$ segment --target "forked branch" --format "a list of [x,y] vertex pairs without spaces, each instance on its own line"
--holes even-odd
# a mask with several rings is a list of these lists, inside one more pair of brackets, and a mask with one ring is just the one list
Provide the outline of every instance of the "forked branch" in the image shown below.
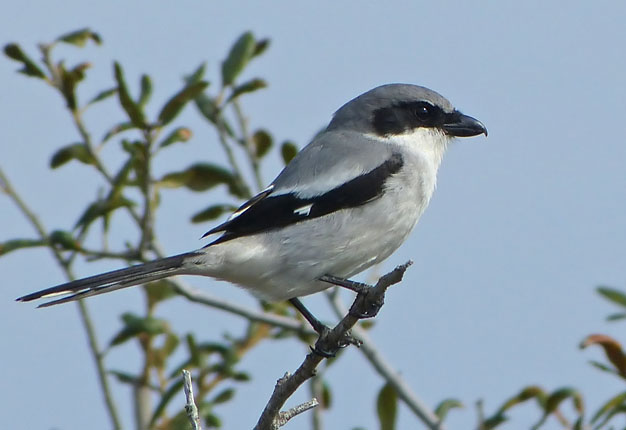
[[406,270],[412,263],[411,261],[397,267],[392,271],[379,279],[376,285],[358,294],[350,310],[333,329],[319,338],[313,351],[308,354],[298,369],[292,374],[288,373],[278,380],[274,390],[256,425],[254,430],[277,430],[286,423],[288,419],[296,415],[280,411],[286,402],[303,383],[314,376],[317,367],[325,357],[314,351],[337,351],[346,345],[346,339],[351,337],[350,330],[363,316],[371,314],[372,309],[382,305],[387,288],[401,281]]

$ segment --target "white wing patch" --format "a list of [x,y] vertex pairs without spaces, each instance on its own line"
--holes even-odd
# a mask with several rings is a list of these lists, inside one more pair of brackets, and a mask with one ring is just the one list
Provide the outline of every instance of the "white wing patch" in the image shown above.
[[297,215],[306,216],[308,216],[310,213],[313,204],[309,204],[296,209],[295,209],[293,213]]
[[227,221],[230,221],[236,218],[242,214],[255,204],[258,201],[270,193],[274,189],[274,185],[272,184],[260,192],[254,197],[248,201],[245,205],[230,215]]
[[59,296],[66,296],[70,294],[72,294],[84,292],[88,290],[88,288],[85,288],[79,291],[62,291],[46,294],[41,296],[40,298],[43,299],[51,298]]

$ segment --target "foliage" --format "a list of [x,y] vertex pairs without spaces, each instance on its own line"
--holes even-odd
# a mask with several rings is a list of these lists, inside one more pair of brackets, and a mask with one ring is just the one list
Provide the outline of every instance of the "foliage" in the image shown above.
[[[121,259],[129,262],[144,261],[161,256],[155,242],[153,223],[161,193],[182,188],[202,192],[225,186],[230,199],[199,210],[192,218],[194,223],[214,219],[235,208],[263,185],[260,180],[260,161],[274,148],[274,138],[265,128],[248,132],[247,120],[241,110],[241,99],[268,86],[260,77],[239,83],[238,78],[253,59],[263,54],[269,45],[268,39],[258,39],[248,31],[235,42],[222,65],[222,83],[213,95],[208,92],[209,82],[204,79],[205,65],[198,67],[189,74],[177,92],[161,103],[153,119],[147,113],[153,90],[152,78],[146,74],[139,77],[138,96],[133,96],[135,88],[119,62],[113,64],[112,81],[85,103],[80,102],[80,89],[91,65],[88,61],[67,67],[64,61],[54,59],[54,47],[61,43],[85,48],[89,41],[100,45],[102,37],[88,28],[61,35],[51,43],[39,45],[42,63],[35,62],[17,43],[6,44],[4,51],[9,58],[21,64],[20,73],[43,81],[61,95],[81,139],[55,150],[49,163],[52,169],[70,168],[75,160],[105,179],[107,187],[95,201],[87,202],[82,212],[77,214],[73,225],[63,226],[38,238],[14,238],[0,243],[0,255],[30,247],[49,247],[58,253],[60,263],[68,273],[76,257]],[[126,342],[138,342],[144,357],[142,369],[138,374],[124,369],[107,370],[119,383],[145,388],[156,394],[157,402],[152,408],[149,427],[163,430],[184,428],[188,425],[180,404],[167,408],[183,389],[181,369],[192,370],[201,418],[207,427],[221,427],[218,406],[235,398],[237,387],[251,379],[250,374],[239,367],[240,359],[260,342],[271,337],[293,336],[268,325],[250,321],[242,334],[228,333],[218,340],[199,340],[194,333],[179,333],[174,322],[158,318],[158,306],[178,293],[176,281],[162,280],[145,287],[146,311],[143,315],[124,313],[120,319],[120,327],[105,349],[94,353],[103,357]],[[190,105],[194,105],[210,127],[215,128],[222,148],[227,153],[229,164],[219,165],[208,159],[154,178],[152,167],[155,159],[191,139],[193,134],[190,128],[177,122],[180,113]],[[140,239],[123,250],[89,249],[84,245],[89,235],[103,234],[101,243],[105,244],[111,218],[124,211],[135,221]],[[84,112],[115,100],[123,115],[99,141],[92,138],[83,121]],[[106,166],[100,157],[102,149],[113,144],[124,158],[118,167]],[[246,180],[242,160],[258,181],[252,185]],[[277,306],[276,313],[298,318],[291,309]],[[173,361],[174,352],[184,350],[183,360]],[[295,145],[287,141],[282,146],[295,153]],[[100,234],[93,227],[99,224],[103,226]]]
[[[585,414],[585,408],[582,394],[574,388],[563,387],[547,393],[541,386],[532,385],[524,388],[518,393],[507,400],[490,417],[480,417],[478,430],[489,430],[499,428],[509,419],[506,412],[515,407],[533,399],[540,411],[540,415],[532,430],[540,429],[546,422],[549,417],[554,417],[563,429],[581,430],[586,429],[612,429],[615,424],[615,417],[626,414],[626,392],[620,393],[611,397],[597,410],[588,418]],[[601,347],[610,365],[591,360],[590,364],[602,371],[626,380],[626,353],[619,342],[610,336],[601,334],[593,334],[586,337],[580,344],[581,350],[593,345]],[[611,321],[622,320],[626,310],[626,294],[614,288],[600,287],[596,290],[601,296],[619,306],[623,312],[610,315],[607,319]],[[569,420],[566,414],[561,410],[561,406],[569,401],[573,408],[573,417]]]
[[[248,95],[268,87],[267,81],[257,77],[240,82],[240,78],[249,65],[269,48],[269,40],[257,38],[249,31],[237,39],[221,64],[221,83],[212,85],[204,78],[206,67],[203,63],[188,74],[177,91],[159,105],[155,118],[147,114],[153,90],[152,78],[146,74],[139,77],[137,89],[126,75],[121,64],[113,63],[111,82],[82,104],[79,91],[92,65],[86,61],[70,66],[52,56],[56,45],[67,44],[81,48],[102,42],[101,36],[87,28],[62,35],[50,43],[39,45],[42,62],[35,61],[16,42],[4,46],[6,56],[20,64],[19,73],[43,81],[60,94],[72,119],[79,138],[54,151],[50,160],[51,169],[70,168],[78,162],[104,179],[107,185],[95,201],[87,202],[72,224],[57,227],[48,233],[28,210],[23,210],[39,232],[39,237],[6,239],[0,245],[0,256],[17,250],[35,247],[48,247],[68,276],[77,257],[121,259],[130,263],[161,257],[153,227],[161,193],[184,188],[203,193],[223,186],[229,196],[226,201],[214,201],[191,216],[192,223],[213,220],[236,209],[242,200],[250,197],[264,186],[261,176],[261,162],[274,149],[287,164],[297,153],[297,145],[290,141],[277,144],[268,129],[250,130],[240,102]],[[112,376],[120,383],[155,393],[156,404],[150,406],[150,422],[141,426],[164,430],[188,428],[186,418],[176,399],[183,389],[181,369],[191,370],[197,387],[196,398],[203,423],[207,428],[222,427],[219,406],[236,398],[236,389],[253,377],[239,365],[244,355],[264,340],[294,337],[308,343],[311,337],[250,319],[241,334],[226,333],[221,339],[198,339],[196,334],[178,332],[174,323],[158,317],[158,307],[181,291],[175,280],[162,280],[145,287],[146,312],[141,315],[126,313],[121,315],[119,328],[105,349],[98,349],[95,334],[85,325],[97,362],[126,342],[137,342],[144,356],[141,370],[137,373],[122,369],[99,368],[103,389],[108,400],[107,378]],[[626,392],[615,394],[590,416],[586,414],[582,394],[574,388],[563,387],[550,391],[538,385],[529,385],[505,401],[490,415],[484,416],[480,407],[478,430],[505,428],[509,410],[530,401],[537,405],[539,412],[534,429],[539,429],[552,418],[566,429],[610,428],[617,417],[626,413]],[[156,179],[152,167],[155,159],[189,141],[194,135],[190,128],[177,122],[181,112],[191,104],[214,131],[228,162],[222,166],[213,160],[200,160],[191,165],[173,170]],[[583,340],[580,348],[600,347],[608,362],[591,361],[591,365],[615,377],[626,379],[626,353],[618,341],[606,335],[592,333]],[[115,99],[122,115],[99,140],[94,140],[83,122],[83,113]],[[111,219],[119,213],[126,213],[134,222],[140,238],[122,250],[110,250],[106,244]],[[396,426],[400,396],[387,380],[379,392],[375,405],[380,429],[393,430]],[[619,311],[609,316],[609,322],[626,319],[626,294],[614,288],[600,287],[597,293],[619,307]],[[106,166],[99,155],[104,146],[114,146],[124,159],[119,166]],[[442,421],[462,403],[455,399],[445,399],[435,408],[433,415]],[[323,409],[331,407],[331,386],[323,379],[316,390]],[[264,312],[299,318],[288,306],[261,304]],[[21,203],[3,174],[0,178],[0,188]],[[101,249],[91,249],[85,245],[89,236],[100,234]],[[106,402],[115,428],[120,428],[113,401]],[[183,360],[174,361],[174,352],[184,350]],[[81,306],[84,319],[88,320],[87,309]],[[565,405],[572,405],[566,414],[563,410]]]

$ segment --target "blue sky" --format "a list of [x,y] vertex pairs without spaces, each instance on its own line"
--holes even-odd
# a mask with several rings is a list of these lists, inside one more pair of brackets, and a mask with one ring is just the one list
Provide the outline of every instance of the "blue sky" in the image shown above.
[[[69,63],[87,58],[94,64],[81,94],[84,99],[112,84],[112,60],[123,63],[128,81],[135,85],[141,73],[150,72],[156,85],[151,114],[181,85],[181,77],[206,60],[210,79],[217,82],[220,61],[237,36],[247,30],[273,40],[269,52],[249,67],[244,77],[262,76],[270,88],[247,98],[244,105],[254,127],[268,127],[278,140],[291,139],[303,146],[344,102],[374,86],[395,81],[421,84],[442,93],[460,110],[485,122],[490,137],[462,140],[451,147],[443,163],[435,196],[412,236],[379,270],[384,271],[411,258],[415,261],[402,285],[392,289],[371,336],[422,399],[431,406],[450,396],[463,400],[467,408],[452,412],[448,428],[471,428],[475,423],[474,400],[484,398],[487,414],[523,386],[538,383],[550,390],[569,384],[582,390],[591,410],[624,386],[589,366],[586,360],[603,358],[598,351],[578,351],[578,342],[591,332],[619,335],[619,325],[608,325],[603,318],[614,309],[592,291],[599,284],[625,287],[626,199],[625,146],[626,68],[624,23],[626,6],[618,2],[593,3],[485,2],[480,6],[462,2],[317,2],[313,5],[289,2],[78,2],[7,2],[0,20],[2,44],[16,40],[33,55],[35,44],[88,25],[105,39],[101,47],[58,49]],[[0,258],[3,361],[0,371],[3,422],[7,428],[109,428],[75,307],[69,305],[41,311],[11,301],[17,296],[65,280],[46,251],[26,251]],[[15,73],[17,63],[0,60],[1,166],[49,228],[68,228],[100,182],[85,167],[75,164],[53,172],[46,167],[55,148],[79,139],[58,96],[40,83]],[[235,401],[220,410],[227,428],[243,428],[255,422],[277,377],[298,365],[306,351],[296,343],[265,343],[241,363],[255,373],[254,382],[240,387]],[[382,383],[356,351],[349,349],[326,374],[333,380],[335,405],[325,418],[328,428],[375,427],[373,401]],[[199,247],[198,237],[211,226],[188,224],[189,214],[208,205],[199,195],[182,192],[166,193],[156,227],[169,254]],[[207,338],[241,326],[234,317],[176,299],[160,309],[182,331],[193,328]],[[219,154],[214,135],[190,108],[179,119],[194,130],[194,139],[170,157],[156,165],[161,174]],[[118,314],[143,307],[140,293],[131,290],[89,300],[101,340],[108,340],[119,329]],[[1,240],[35,235],[9,200],[0,197]],[[85,118],[98,137],[122,115],[113,102]],[[254,303],[243,291],[202,278],[188,281],[231,300]],[[130,344],[108,357],[111,368],[138,368],[138,351]],[[512,413],[514,428],[527,428],[539,415],[530,405]],[[116,387],[125,423],[132,428],[129,390]],[[114,268],[114,263],[80,264],[80,276]],[[280,169],[280,163],[274,157],[262,173],[268,183]],[[315,297],[306,300],[317,313],[329,315],[325,301]],[[415,428],[409,411],[400,409],[401,428]],[[121,221],[113,230],[120,245],[129,228]],[[300,417],[287,428],[306,428],[307,418]],[[295,400],[306,400],[305,389]]]

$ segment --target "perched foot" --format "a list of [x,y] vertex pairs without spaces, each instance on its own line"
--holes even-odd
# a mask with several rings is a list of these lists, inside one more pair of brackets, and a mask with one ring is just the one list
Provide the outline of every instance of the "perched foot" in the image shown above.
[[311,348],[312,352],[324,358],[331,358],[335,356],[339,348],[344,348],[351,344],[360,345],[359,341],[356,339],[348,332],[339,340],[337,349],[337,343],[330,342],[329,337],[331,330],[311,313],[298,298],[292,298],[289,301],[303,316],[309,323],[312,327],[319,335],[314,347]]
[[324,358],[332,358],[336,356],[337,351],[350,345],[360,346],[362,342],[352,336],[350,331],[344,333],[338,341],[333,341],[328,338],[332,330],[328,329],[325,333],[321,333],[313,348],[311,346],[311,352]]
[[[371,318],[375,317],[384,303],[384,296],[381,295],[374,300],[368,299],[369,291],[365,291],[364,293],[359,293],[356,299],[352,305],[349,311],[350,315],[360,319]],[[366,302],[366,305],[362,304]]]

